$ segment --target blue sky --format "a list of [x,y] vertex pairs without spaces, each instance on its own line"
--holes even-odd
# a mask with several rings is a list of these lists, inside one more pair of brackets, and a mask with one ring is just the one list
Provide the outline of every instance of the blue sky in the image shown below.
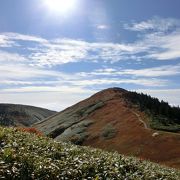
[[49,7],[45,1],[58,1],[56,0],[0,0],[0,7],[0,102],[7,103],[16,103],[27,104],[44,107],[57,110],[61,110],[91,95],[100,90],[111,87],[119,87],[146,93],[164,100],[173,105],[180,105],[180,14],[179,10],[180,4],[179,0],[92,0],[61,0],[60,6],[68,1],[72,1],[75,4],[65,12],[61,7],[57,6],[56,10]]

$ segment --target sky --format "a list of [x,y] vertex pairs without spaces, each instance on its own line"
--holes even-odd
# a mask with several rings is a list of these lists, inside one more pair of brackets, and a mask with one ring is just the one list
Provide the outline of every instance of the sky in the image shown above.
[[43,107],[59,111],[78,102],[88,97],[101,90],[112,87],[120,87],[129,90],[147,93],[162,100],[167,101],[172,105],[180,105],[180,2],[179,0],[0,0],[0,103],[12,103],[25,104]]

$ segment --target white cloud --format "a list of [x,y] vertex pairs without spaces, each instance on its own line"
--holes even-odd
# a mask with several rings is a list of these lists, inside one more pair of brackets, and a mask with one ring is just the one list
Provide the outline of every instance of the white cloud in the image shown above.
[[[7,64],[0,66],[1,75],[0,77],[1,85],[18,85],[23,87],[17,87],[21,91],[29,89],[25,86],[30,86],[30,89],[34,88],[38,91],[44,91],[50,90],[57,89],[56,86],[63,86],[68,83],[69,88],[80,87],[84,87],[96,85],[110,85],[117,84],[115,85],[128,84],[133,84],[145,86],[158,86],[156,87],[166,86],[169,82],[166,80],[159,79],[151,77],[162,76],[163,76],[167,73],[178,73],[178,67],[168,71],[163,71],[164,67],[151,69],[133,70],[123,70],[119,71],[115,69],[100,69],[93,72],[64,73],[58,71],[54,71],[42,68],[33,67],[29,67],[25,65],[18,65],[14,66],[14,65]],[[123,78],[124,75],[132,75],[129,77]],[[15,91],[13,88],[7,91]],[[150,77],[146,79],[142,77]],[[99,76],[104,76],[100,78]]]
[[[4,46],[14,45],[11,43],[17,44],[21,41],[28,41],[29,46],[24,46],[21,43],[21,47],[16,47],[19,51],[25,48],[28,52],[24,58],[28,59],[28,63],[37,66],[54,66],[74,62],[88,61],[97,62],[109,62],[113,63],[124,60],[141,61],[148,59],[161,60],[168,60],[180,58],[180,26],[178,26],[177,20],[171,19],[155,19],[147,21],[136,25],[142,29],[148,29],[149,28],[141,25],[144,24],[151,24],[152,27],[158,31],[156,32],[147,32],[138,40],[133,43],[112,43],[88,42],[83,40],[75,39],[57,39],[47,40],[43,38],[39,37],[20,34],[14,33],[0,33],[0,44],[4,44]],[[19,54],[20,58],[18,58],[18,54],[4,54],[0,53],[7,56],[7,60],[11,55],[11,59],[15,55],[13,59],[20,59],[26,54]],[[172,28],[172,32],[168,32],[164,33],[163,29],[167,29]],[[30,43],[37,43],[32,48]],[[177,28],[173,30],[174,24],[176,24]],[[157,24],[159,20],[161,23]],[[161,27],[155,27],[159,25]],[[166,25],[162,24],[166,23]]]
[[155,18],[145,21],[144,21],[137,23],[132,23],[130,26],[129,24],[125,24],[125,29],[133,31],[146,31],[148,30],[162,32],[166,32],[180,26],[180,20],[171,18],[167,18],[153,17]]
[[127,75],[131,75],[141,77],[155,77],[170,76],[179,75],[180,73],[180,64],[176,64],[178,65],[168,65],[157,67],[152,68],[138,69],[126,69],[121,71],[120,73]]
[[[30,57],[33,62],[33,64],[37,65],[42,66],[46,65],[51,66],[68,63],[73,62],[77,62],[82,60],[86,58],[87,57],[87,53],[84,49],[80,49],[76,47],[69,47],[69,49],[67,50],[53,48],[49,49],[48,48],[43,50],[39,52],[32,53]],[[61,48],[63,48],[62,46]]]
[[111,28],[109,26],[104,24],[101,24],[96,26],[97,28],[97,29],[101,30],[105,30]]
[[3,35],[5,39],[12,41],[20,40],[23,41],[31,41],[41,43],[48,43],[48,41],[46,39],[39,37],[31,35],[19,34],[20,33],[9,32],[5,32],[7,33],[2,33],[0,34],[2,37]]
[[145,49],[141,51],[145,53],[144,59],[148,59],[148,58],[156,60],[170,60],[180,58],[180,21],[179,19],[155,17],[155,18],[145,21],[137,23],[133,23],[132,25],[127,24],[125,25],[125,29],[133,31],[145,32],[144,33],[140,35],[140,40],[136,42],[136,46],[141,46],[145,47]]
[[109,76],[113,77],[118,76],[124,76],[129,75],[133,77],[155,77],[172,76],[179,75],[180,73],[180,64],[175,64],[177,65],[166,65],[157,67],[136,69],[126,69],[112,68],[96,69],[95,71],[87,73],[86,72],[82,72],[79,74],[85,77],[96,76]]
[[0,34],[0,47],[10,47],[15,44],[14,43],[14,42],[8,39],[6,35],[4,35]]
[[7,62],[8,61],[13,63],[14,62],[22,62],[26,61],[27,63],[28,59],[27,58],[22,55],[21,55],[17,53],[8,53],[10,52],[0,50],[0,62]]
[[2,64],[0,67],[0,73],[1,71],[0,79],[3,80],[9,80],[13,79],[14,80],[20,80],[33,78],[37,78],[39,80],[38,78],[46,77],[61,77],[62,73],[45,69],[43,69],[35,67],[31,67],[26,65],[17,64],[13,64],[5,63],[7,64]]
[[27,86],[23,87],[16,88],[6,89],[2,89],[1,93],[2,92],[11,92],[22,93],[29,92],[27,93],[43,92],[58,92],[75,93],[84,93],[86,91],[87,93],[94,92],[90,90],[89,90],[79,87],[62,86],[37,86],[39,87],[35,86]]
[[177,31],[170,34],[163,35],[159,35],[155,33],[156,34],[151,34],[146,36],[146,41],[145,39],[144,44],[148,44],[146,45],[149,46],[149,53],[147,54],[147,58],[150,58],[158,60],[168,60],[180,58],[180,31]]
[[58,39],[51,42],[48,43],[50,44],[45,44],[44,48],[38,49],[38,51],[31,54],[29,58],[33,60],[34,63],[39,65],[42,66],[47,65],[51,66],[55,65],[68,63],[73,62],[86,61],[90,60],[91,61],[110,61],[114,62],[120,60],[122,55],[126,52],[127,53],[139,52],[141,48],[123,44],[105,43],[92,43],[80,40],[64,39]]
[[74,85],[80,86],[84,87],[91,86],[91,87],[95,85],[104,85],[108,86],[117,85],[119,86],[123,84],[132,84],[145,86],[154,87],[160,87],[165,86],[169,83],[167,82],[169,81],[160,79],[152,78],[148,79],[140,78],[132,79],[130,78],[126,79],[118,78],[114,78],[110,77],[112,78],[97,78],[99,79],[93,78],[88,80],[88,79],[83,80],[83,79],[79,81],[71,82]]
[[61,39],[47,40],[39,37],[20,34],[14,33],[5,33],[0,35],[5,36],[7,40],[12,41],[17,44],[19,40],[33,42],[37,43],[36,46],[31,47],[29,43],[29,47],[21,45],[16,47],[19,51],[23,49],[28,50],[28,57],[29,63],[38,66],[53,66],[72,62],[87,61],[92,61],[96,62],[100,60],[106,62],[116,62],[123,59],[128,56],[131,57],[134,53],[138,53],[146,49],[142,46],[133,44],[113,43],[99,43],[89,42],[81,40],[67,39]]

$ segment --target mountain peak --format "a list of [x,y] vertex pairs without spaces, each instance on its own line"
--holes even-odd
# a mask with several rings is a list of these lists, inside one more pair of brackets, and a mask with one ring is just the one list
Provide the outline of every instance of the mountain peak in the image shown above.
[[[136,97],[137,94],[117,87],[103,90],[84,100],[70,107],[39,123],[33,126],[58,141],[70,141],[76,144],[90,146],[107,150],[115,150],[123,154],[136,156],[154,161],[158,161],[164,164],[175,167],[180,167],[180,162],[173,157],[178,157],[180,150],[180,141],[178,141],[179,134],[155,130],[150,128],[149,123],[152,118],[139,109],[138,108],[138,104],[133,104],[137,97],[142,96],[142,102],[147,102],[143,100],[148,97],[140,95]],[[166,151],[161,152],[165,147]],[[149,99],[150,103],[153,100]]]
[[97,100],[105,101],[116,98],[118,97],[118,98],[122,97],[123,94],[129,92],[126,90],[121,88],[115,87],[111,88],[110,88],[102,90],[96,93],[89,98],[87,98],[95,101],[95,100],[99,101]]
[[123,93],[128,91],[122,88],[116,87],[111,87],[113,88],[108,88],[100,91],[97,93],[95,94],[106,93]]
[[122,88],[116,87],[111,87],[113,88],[108,88],[101,91],[96,94],[107,93],[107,94],[114,93],[119,93],[117,94],[128,92],[128,91]]

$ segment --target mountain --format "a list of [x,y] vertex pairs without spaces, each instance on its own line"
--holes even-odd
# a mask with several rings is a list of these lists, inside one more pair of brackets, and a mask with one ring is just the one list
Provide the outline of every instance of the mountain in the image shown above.
[[88,147],[78,146],[68,143],[60,142],[56,142],[49,138],[28,133],[15,128],[4,128],[0,127],[0,145],[1,149],[0,154],[0,179],[17,180],[32,180],[36,179],[41,180],[58,180],[62,179],[73,180],[103,180],[107,179],[112,180],[144,180],[180,180],[180,171],[162,166],[135,158],[131,157],[127,157],[114,152],[112,153]]
[[[136,94],[120,88],[111,88],[99,92],[89,98],[74,105],[34,125],[39,130],[43,132],[47,135],[59,141],[70,141],[74,143],[103,149],[110,151],[117,151],[120,153],[127,155],[135,156],[173,167],[180,168],[180,133],[178,133],[179,121],[175,117],[171,123],[170,118],[161,113],[158,114],[152,110],[154,108],[149,108],[148,103],[140,104],[140,100],[136,100]],[[176,133],[167,131],[168,129],[175,128],[176,126]],[[141,95],[141,101],[145,101],[147,95]],[[162,119],[168,120],[168,123],[163,123]],[[172,117],[174,117],[174,113],[172,113]],[[152,105],[153,103],[153,97],[152,99]],[[163,102],[159,103],[163,105]]]
[[44,119],[55,114],[57,112],[37,107],[29,106],[25,105],[9,104],[0,104],[0,125],[7,126],[31,126],[31,125]]

